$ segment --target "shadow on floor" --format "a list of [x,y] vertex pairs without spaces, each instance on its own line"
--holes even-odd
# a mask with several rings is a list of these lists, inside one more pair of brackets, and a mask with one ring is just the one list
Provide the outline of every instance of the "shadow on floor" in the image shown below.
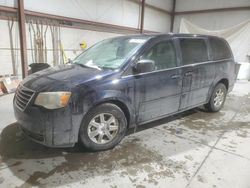
[[[77,143],[74,148],[49,148],[40,144],[34,142],[25,137],[22,132],[18,129],[17,122],[9,125],[4,128],[1,134],[0,147],[0,154],[3,159],[17,158],[24,159],[29,159],[30,156],[33,159],[46,157],[51,157],[60,156],[62,152],[77,153],[91,153],[85,150]],[[198,112],[203,110],[196,108],[198,109],[193,109],[182,113],[177,115],[172,116],[149,123],[137,127],[136,132],[138,132],[165,124],[172,121],[191,115]],[[127,136],[135,133],[135,129],[131,129],[127,131]]]
[[[17,177],[26,182],[19,187],[36,186],[44,186],[48,187],[57,185],[64,185],[69,183],[81,181],[97,175],[106,175],[119,167],[119,169],[125,169],[136,164],[158,162],[162,160],[162,156],[151,149],[143,146],[138,138],[134,137],[130,139],[125,138],[123,142],[112,150],[101,152],[92,153],[84,150],[77,144],[75,147],[62,149],[48,148],[27,139],[20,131],[16,123],[15,123],[5,127],[1,134],[0,147],[0,154],[3,162],[0,167],[0,169],[8,168]],[[137,131],[137,132],[164,124],[189,115],[194,114],[200,111],[200,109],[194,109],[183,113],[140,126]],[[71,176],[70,174],[77,171],[77,175]],[[129,130],[128,135],[134,132],[133,130]],[[180,153],[184,151],[177,151],[175,153]],[[46,181],[48,178],[53,180]],[[192,148],[184,148],[188,150]],[[61,178],[62,175],[65,178]]]

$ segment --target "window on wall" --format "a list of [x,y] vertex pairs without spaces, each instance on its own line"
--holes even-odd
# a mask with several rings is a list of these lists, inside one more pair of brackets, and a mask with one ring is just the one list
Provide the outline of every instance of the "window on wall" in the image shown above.
[[226,59],[231,58],[231,52],[226,43],[222,40],[215,38],[211,38],[210,40],[210,44],[212,51],[213,56],[213,60],[215,60]]
[[202,62],[208,61],[208,56],[207,47],[204,39],[180,39],[180,44],[182,56],[182,61],[184,65],[192,64]]
[[176,54],[174,46],[172,42],[171,41],[167,41],[165,42],[161,42],[152,47],[152,48],[144,53],[141,59],[149,59],[154,61],[155,63],[155,70],[158,70],[171,68],[176,67]]

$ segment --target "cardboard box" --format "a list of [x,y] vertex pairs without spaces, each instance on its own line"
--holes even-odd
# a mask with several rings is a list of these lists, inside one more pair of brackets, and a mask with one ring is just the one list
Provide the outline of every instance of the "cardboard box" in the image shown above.
[[3,82],[3,78],[0,78],[0,95],[6,94],[7,92],[6,88],[5,87]]
[[0,96],[5,94],[4,89],[3,91],[4,86],[2,82],[0,80]]
[[10,77],[6,77],[0,78],[0,87],[2,92],[5,93],[11,93],[15,92],[15,91],[18,86],[20,82],[20,81],[16,76],[12,76]]

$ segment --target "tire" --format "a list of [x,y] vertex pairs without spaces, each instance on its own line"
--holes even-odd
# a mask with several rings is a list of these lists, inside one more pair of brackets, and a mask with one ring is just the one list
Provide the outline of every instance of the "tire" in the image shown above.
[[80,127],[79,134],[79,140],[82,145],[87,149],[91,151],[100,151],[110,149],[114,147],[122,140],[126,133],[127,127],[127,120],[122,110],[117,106],[113,104],[109,103],[104,103],[90,110],[84,118]]
[[225,85],[222,83],[218,83],[215,87],[212,94],[210,99],[208,103],[205,106],[206,109],[211,112],[218,112],[224,105],[224,104],[226,97],[227,93],[227,89]]

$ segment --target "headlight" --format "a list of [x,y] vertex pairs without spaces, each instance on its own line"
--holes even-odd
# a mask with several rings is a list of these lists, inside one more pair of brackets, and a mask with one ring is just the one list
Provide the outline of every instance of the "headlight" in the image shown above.
[[67,105],[71,95],[71,92],[41,92],[41,94],[40,92],[36,98],[35,103],[35,104],[41,106],[42,106],[48,109],[56,109],[64,107]]

